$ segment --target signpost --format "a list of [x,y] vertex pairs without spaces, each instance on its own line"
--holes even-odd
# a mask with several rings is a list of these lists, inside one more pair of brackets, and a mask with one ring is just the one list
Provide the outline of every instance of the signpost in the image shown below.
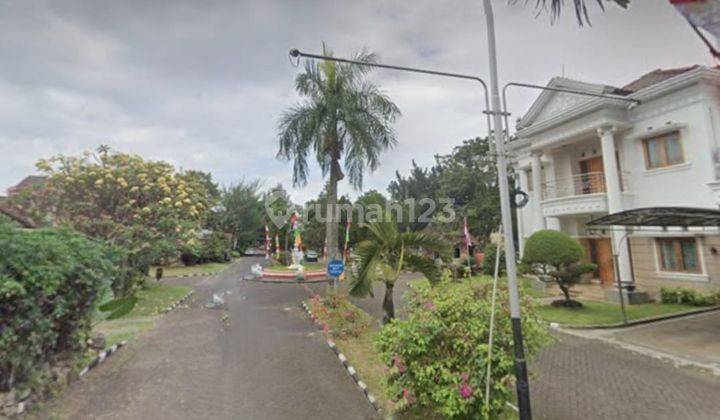
[[338,277],[345,271],[344,261],[335,259],[337,260],[332,260],[328,262],[327,269],[327,274],[333,278],[333,285],[334,291],[337,291],[338,283]]

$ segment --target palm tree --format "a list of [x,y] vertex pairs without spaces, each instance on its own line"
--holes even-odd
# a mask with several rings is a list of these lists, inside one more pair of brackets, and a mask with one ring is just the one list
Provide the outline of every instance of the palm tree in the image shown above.
[[[345,176],[341,160],[353,186],[358,189],[362,188],[363,172],[366,167],[373,171],[379,166],[379,153],[396,145],[392,123],[399,117],[400,112],[396,105],[375,85],[366,81],[364,77],[371,67],[336,63],[330,61],[318,62],[307,61],[303,72],[296,77],[296,89],[306,100],[292,107],[282,115],[279,125],[279,158],[294,160],[293,175],[294,185],[306,185],[308,173],[308,154],[313,153],[324,175],[330,175],[326,186],[327,200],[326,238],[330,259],[338,256],[338,221],[335,212],[337,201],[337,185]],[[376,55],[362,51],[353,59],[368,62],[376,62]],[[332,55],[323,44],[323,54]]]
[[363,297],[372,296],[373,292],[372,286],[374,281],[382,281],[385,286],[385,293],[383,301],[383,308],[386,313],[382,322],[386,323],[394,318],[393,288],[403,269],[423,273],[432,284],[440,279],[440,271],[432,258],[422,253],[439,253],[443,259],[447,258],[448,245],[438,237],[418,232],[400,232],[395,222],[379,221],[368,224],[372,239],[361,242],[356,249],[357,274],[352,277],[349,292],[352,296]]
[[[565,6],[565,0],[536,0],[536,6],[540,9],[546,9],[549,7],[551,15],[555,18],[558,17]],[[580,25],[583,25],[584,22],[590,23],[587,3],[594,1],[592,0],[572,0],[575,10],[576,16]],[[616,4],[626,9],[631,0],[604,0],[604,1]],[[604,10],[603,0],[594,0],[600,8]],[[519,0],[512,0],[512,2],[516,2]],[[526,2],[529,0],[523,0]]]

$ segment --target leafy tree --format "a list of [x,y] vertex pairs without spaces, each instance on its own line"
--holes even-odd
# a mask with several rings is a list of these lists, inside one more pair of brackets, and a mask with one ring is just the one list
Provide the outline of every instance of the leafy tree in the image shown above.
[[415,214],[415,221],[408,218],[399,221],[400,229],[417,231],[423,229],[428,223],[418,221],[417,218],[428,210],[429,203],[425,201],[429,199],[437,201],[440,185],[440,181],[436,167],[425,169],[418,166],[413,159],[411,172],[407,177],[403,177],[397,170],[395,174],[396,179],[392,181],[388,187],[388,191],[393,201],[400,205],[405,215],[411,214]]
[[497,172],[495,162],[491,152],[492,145],[488,138],[476,138],[463,141],[461,145],[454,148],[451,154],[436,157],[436,162],[440,188],[437,196],[452,198],[457,214],[468,216],[468,228],[472,234],[483,241],[488,239],[490,235],[500,224],[500,215],[499,192],[497,181]]
[[552,304],[570,307],[581,307],[582,303],[570,299],[570,288],[578,282],[584,273],[592,272],[597,268],[595,264],[581,264],[580,260],[584,257],[584,250],[581,244],[575,239],[563,232],[551,230],[541,230],[530,236],[526,242],[523,257],[523,263],[528,265],[542,282],[555,282],[564,294],[564,301],[557,301]]
[[388,199],[382,194],[375,190],[369,190],[355,200],[350,233],[350,243],[354,244],[373,238],[367,225],[377,216],[381,216],[388,203]]
[[212,228],[230,234],[232,249],[243,252],[249,247],[257,243],[259,238],[263,233],[265,216],[259,188],[259,181],[241,181],[222,190],[220,203],[213,217],[214,221]]
[[[306,101],[292,107],[282,115],[279,125],[279,148],[278,157],[294,161],[293,180],[296,185],[306,185],[308,173],[308,155],[313,153],[324,175],[328,175],[327,194],[328,221],[326,227],[326,237],[329,255],[336,258],[338,251],[338,223],[332,212],[337,202],[337,185],[345,176],[341,160],[353,186],[361,189],[364,169],[375,170],[379,164],[379,155],[383,151],[394,146],[396,141],[391,125],[400,114],[399,108],[376,86],[365,80],[365,75],[370,71],[371,67],[336,63],[328,61],[320,62],[307,61],[303,72],[296,77],[296,90]],[[368,62],[375,62],[376,55],[362,51],[353,59]],[[328,56],[332,54],[323,44],[323,53]]]
[[[279,182],[276,186],[270,189],[264,194],[263,201],[267,211],[271,211],[273,215],[273,220],[266,220],[271,217],[267,217],[265,221],[271,231],[271,237],[278,235],[282,244],[281,247],[286,251],[290,249],[291,245],[290,240],[290,233],[291,227],[289,223],[290,216],[296,207],[292,201],[290,196],[282,185]],[[263,236],[262,233],[258,238]]]
[[446,243],[437,237],[417,232],[400,232],[395,222],[385,220],[371,223],[367,226],[372,235],[372,239],[359,243],[355,249],[357,269],[357,275],[352,277],[349,294],[360,297],[372,296],[373,290],[372,285],[375,280],[383,283],[385,287],[385,295],[383,301],[383,308],[386,314],[383,321],[387,323],[395,317],[394,311],[393,290],[396,281],[403,270],[417,271],[423,274],[433,283],[439,281],[441,274],[433,258],[429,257],[426,253],[437,253],[446,258],[448,247]]
[[[305,220],[302,233],[303,243],[307,249],[313,249],[321,254],[325,244],[326,232],[327,203],[328,199],[326,192],[322,191],[317,198],[307,202],[304,210],[306,213],[303,218]],[[339,197],[337,202],[339,211],[336,215],[337,221],[343,228],[337,230],[337,244],[344,245],[344,227],[348,220],[352,215],[350,209],[352,204],[348,196],[343,195]]]
[[80,157],[60,155],[38,162],[37,167],[48,177],[41,188],[31,191],[19,200],[29,203],[31,212],[44,215],[51,214],[56,224],[67,224],[90,237],[104,240],[120,254],[124,273],[113,286],[115,293],[121,295],[130,293],[134,285],[146,277],[150,265],[176,258],[180,249],[197,241],[199,230],[212,200],[211,194],[207,189],[207,178],[196,173],[187,174],[178,172],[168,163],[143,160],[140,156],[114,152],[102,146],[97,153],[86,153]]

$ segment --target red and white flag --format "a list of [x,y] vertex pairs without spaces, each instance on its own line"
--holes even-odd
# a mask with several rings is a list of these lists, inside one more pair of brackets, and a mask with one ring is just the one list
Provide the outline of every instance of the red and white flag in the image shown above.
[[467,247],[469,248],[471,243],[471,239],[468,227],[467,220],[467,216],[465,216],[464,219],[464,234]]
[[270,237],[268,225],[266,223],[265,228],[265,257],[266,259],[270,259]]

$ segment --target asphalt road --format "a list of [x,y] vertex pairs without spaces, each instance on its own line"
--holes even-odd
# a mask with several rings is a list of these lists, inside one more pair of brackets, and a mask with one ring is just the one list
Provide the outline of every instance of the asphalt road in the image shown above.
[[[197,295],[190,307],[177,309],[163,317],[155,328],[136,340],[71,387],[58,398],[34,414],[35,418],[102,419],[373,419],[377,415],[324,341],[320,333],[304,318],[298,306],[300,300],[308,296],[301,285],[248,283],[240,280],[259,259],[247,258],[235,264],[219,276],[180,280],[196,287]],[[228,292],[225,297],[228,310],[208,309],[204,307],[213,292]],[[220,320],[226,314],[230,316],[227,325]]]

